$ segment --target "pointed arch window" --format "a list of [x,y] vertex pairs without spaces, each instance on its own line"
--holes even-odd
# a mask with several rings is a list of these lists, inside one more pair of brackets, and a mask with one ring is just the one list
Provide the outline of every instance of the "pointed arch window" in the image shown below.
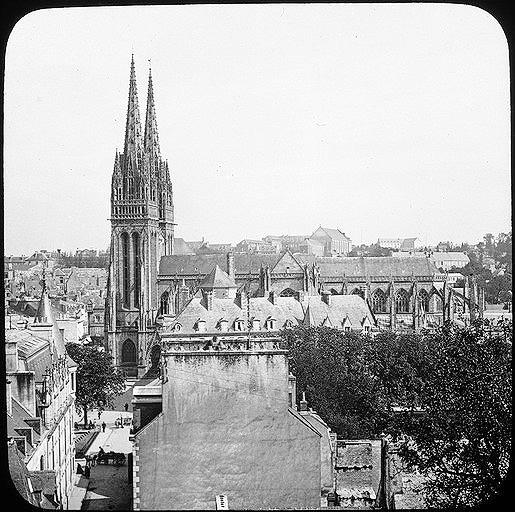
[[380,289],[376,289],[372,295],[372,308],[374,313],[387,313],[387,297],[385,293]]
[[122,349],[121,360],[122,364],[136,364],[136,348],[135,343],[130,339],[128,339],[123,342]]
[[140,244],[140,238],[138,233],[133,233],[132,237],[133,245],[133,260],[134,290],[134,306],[139,308],[140,302],[140,250],[139,252]]
[[128,233],[124,232],[121,236],[122,254],[122,277],[123,301],[126,307],[130,307],[130,266],[129,243],[129,237]]
[[430,299],[429,296],[428,292],[426,290],[422,289],[423,290],[420,290],[418,294],[418,298],[419,308],[421,312],[429,312]]
[[295,296],[295,294],[296,292],[290,288],[287,288],[281,292],[280,295],[282,297],[290,297]]
[[409,295],[407,291],[401,288],[396,294],[395,298],[396,312],[399,313],[409,313]]
[[164,292],[161,296],[160,301],[160,314],[168,314],[169,312],[169,294],[168,292]]

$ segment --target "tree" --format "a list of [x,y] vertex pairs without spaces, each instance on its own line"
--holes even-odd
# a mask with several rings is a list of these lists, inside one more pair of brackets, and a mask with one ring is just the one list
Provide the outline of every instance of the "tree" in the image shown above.
[[371,337],[352,333],[344,333],[335,329],[324,327],[310,328],[298,327],[282,331],[282,335],[289,348],[290,370],[296,376],[298,397],[304,392],[309,403],[339,435],[348,438],[361,438],[371,436],[383,429],[386,421],[387,411],[382,399],[382,391],[376,379],[368,370],[367,359],[371,344]]
[[66,349],[71,358],[78,364],[76,380],[76,405],[84,410],[84,423],[87,424],[87,413],[89,408],[101,408],[112,405],[113,398],[124,391],[125,387],[124,379],[122,375],[113,365],[112,360],[113,358],[98,345],[88,345],[72,343],[67,343]]
[[497,496],[504,485],[508,470],[511,450],[511,345],[512,331],[499,334],[486,331],[479,321],[465,329],[446,326],[434,333],[426,335],[430,351],[424,385],[419,398],[425,412],[422,416],[404,418],[403,430],[408,436],[402,451],[406,460],[428,477],[425,487],[426,498],[431,506],[450,508],[477,506]]

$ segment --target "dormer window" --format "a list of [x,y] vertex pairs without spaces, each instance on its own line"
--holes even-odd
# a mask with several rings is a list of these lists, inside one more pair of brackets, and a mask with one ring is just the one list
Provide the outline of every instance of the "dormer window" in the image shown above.
[[235,321],[234,326],[235,331],[243,331],[244,329],[244,321],[240,319],[239,319]]
[[266,321],[265,325],[266,329],[271,331],[276,329],[276,320],[272,318],[268,318]]
[[344,332],[350,332],[351,328],[351,327],[347,325],[348,326],[344,326]]
[[174,326],[174,330],[177,332],[181,331],[182,327],[183,326],[179,323],[176,323]]
[[197,331],[200,332],[205,332],[206,330],[206,324],[205,320],[199,319],[197,322]]
[[259,319],[253,319],[252,322],[252,330],[255,331],[259,331],[260,329],[260,323]]
[[228,328],[228,321],[225,319],[221,319],[218,324],[219,329],[223,332],[227,332]]
[[286,320],[285,324],[284,325],[285,328],[289,329],[293,327],[293,322],[290,320]]

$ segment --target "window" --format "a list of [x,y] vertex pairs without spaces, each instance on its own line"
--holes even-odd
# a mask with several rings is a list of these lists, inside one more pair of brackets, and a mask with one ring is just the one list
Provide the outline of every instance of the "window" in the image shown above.
[[418,294],[418,299],[420,311],[425,312],[429,312],[429,295],[426,290],[422,289]]
[[181,331],[182,327],[183,326],[179,323],[176,323],[174,326],[174,330],[177,332]]
[[169,312],[169,296],[168,292],[164,292],[161,296],[160,301],[160,314],[168,314]]
[[129,339],[124,341],[122,348],[122,355],[121,353],[122,364],[136,364],[136,347],[133,341]]
[[200,319],[197,322],[197,331],[200,332],[205,332],[206,330],[206,323],[204,320]]
[[344,329],[345,332],[350,332],[351,328],[350,326],[345,326]]
[[128,233],[122,233],[121,237],[122,251],[122,262],[123,270],[122,274],[123,284],[123,300],[126,307],[130,306],[130,283],[129,250],[129,237]]
[[387,298],[385,293],[380,289],[374,291],[372,298],[372,308],[374,313],[387,313]]
[[409,313],[409,296],[406,290],[402,289],[400,289],[397,293],[395,297],[396,312],[399,313]]
[[134,232],[132,236],[133,240],[133,257],[134,259],[133,264],[134,286],[134,306],[137,307],[139,306],[140,292],[140,265],[139,242],[139,234]]
[[266,329],[269,330],[275,330],[276,326],[276,320],[272,318],[268,318],[266,322]]
[[244,329],[244,321],[242,320],[236,320],[235,323],[234,327],[236,331],[243,331]]

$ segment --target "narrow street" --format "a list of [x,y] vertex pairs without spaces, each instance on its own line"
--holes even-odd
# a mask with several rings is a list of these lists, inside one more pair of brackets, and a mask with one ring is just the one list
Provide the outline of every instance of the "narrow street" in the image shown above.
[[[130,510],[131,504],[132,489],[128,480],[128,461],[124,465],[117,467],[111,464],[97,464],[91,468],[88,490],[83,500],[81,510]],[[133,450],[129,440],[130,426],[118,427],[114,425],[118,418],[132,418],[132,412],[104,411],[99,418],[95,418],[96,425],[106,424],[105,432],[100,431],[95,440],[87,451],[87,455],[98,454],[100,446],[106,453],[112,451],[118,453],[123,453],[127,456]]]

